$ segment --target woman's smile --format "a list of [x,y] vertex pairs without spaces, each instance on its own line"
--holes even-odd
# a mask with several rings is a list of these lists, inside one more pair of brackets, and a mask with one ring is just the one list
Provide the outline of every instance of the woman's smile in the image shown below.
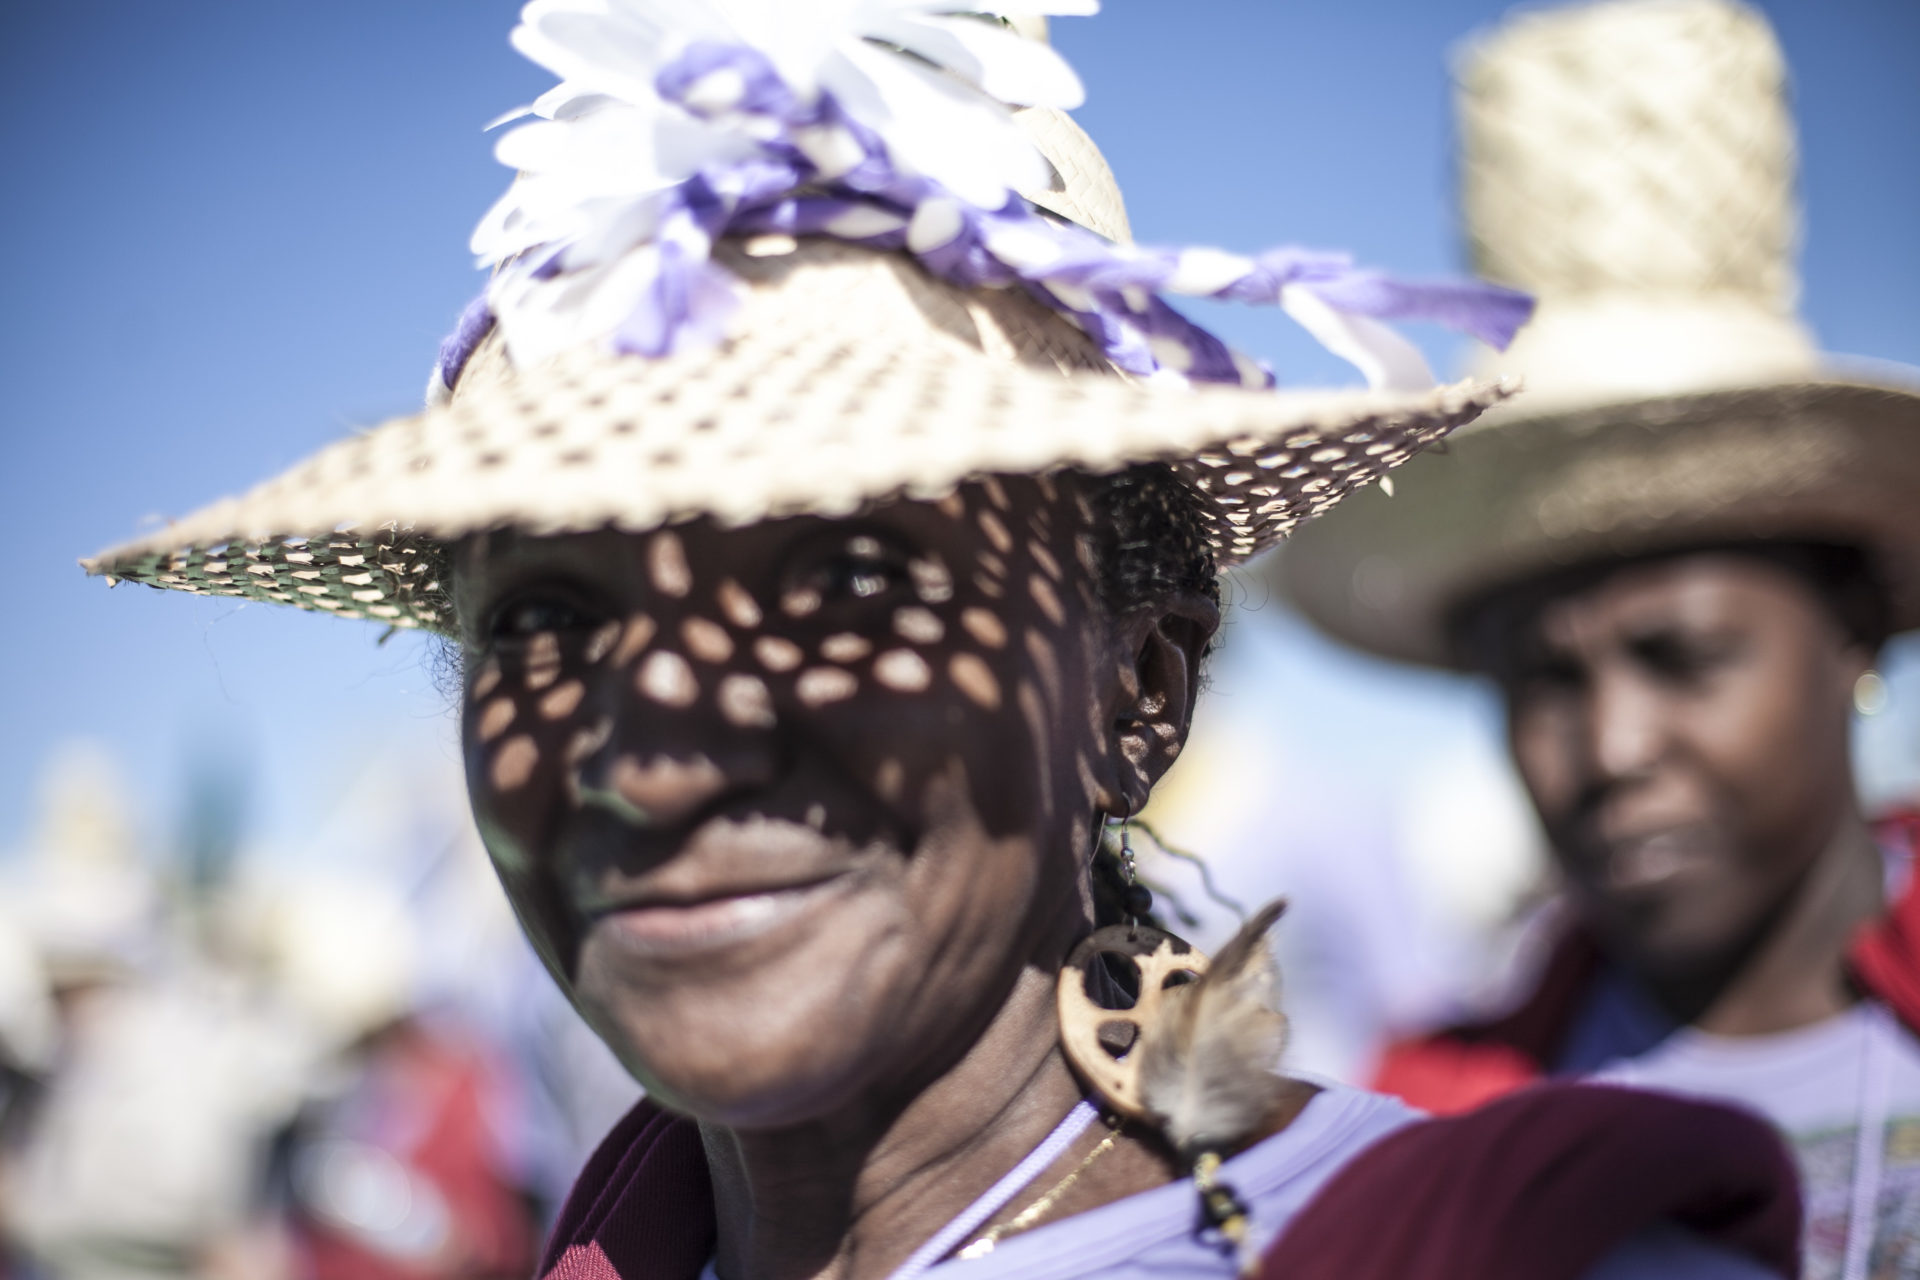
[[620,955],[657,961],[699,955],[758,940],[827,906],[829,898],[846,894],[869,876],[861,875],[879,859],[901,857],[897,849],[872,845],[860,849],[844,838],[826,835],[811,825],[757,815],[748,819],[718,818],[703,824],[683,840],[671,858],[638,876],[611,870],[594,878],[592,887],[578,894],[574,904],[583,922],[583,941],[589,951],[598,937]]
[[605,911],[592,920],[586,935],[589,948],[600,940],[613,950],[652,960],[691,957],[758,940],[808,917],[831,896],[847,893],[855,880],[850,874],[783,888],[726,893],[695,901],[645,901]]

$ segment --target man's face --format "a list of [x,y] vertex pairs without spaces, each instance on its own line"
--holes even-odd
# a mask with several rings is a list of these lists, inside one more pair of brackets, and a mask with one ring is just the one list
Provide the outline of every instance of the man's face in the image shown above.
[[1646,977],[1684,978],[1722,972],[1765,932],[1854,803],[1848,753],[1850,692],[1871,656],[1850,640],[1810,586],[1792,573],[1755,557],[1703,552],[1628,566],[1550,599],[1524,619],[1503,680],[1508,697],[1510,746],[1564,873],[1609,950]]

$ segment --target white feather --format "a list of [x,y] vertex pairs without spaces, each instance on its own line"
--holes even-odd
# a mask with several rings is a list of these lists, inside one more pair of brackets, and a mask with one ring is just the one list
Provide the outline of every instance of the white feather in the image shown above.
[[1291,1080],[1279,1071],[1287,1036],[1287,1021],[1278,1006],[1279,976],[1267,933],[1285,905],[1277,900],[1256,914],[1216,958],[1198,981],[1163,993],[1168,998],[1152,1024],[1143,1029],[1139,1049],[1141,1095],[1148,1113],[1167,1139],[1189,1160],[1206,1151],[1225,1152],[1260,1134],[1293,1089]]

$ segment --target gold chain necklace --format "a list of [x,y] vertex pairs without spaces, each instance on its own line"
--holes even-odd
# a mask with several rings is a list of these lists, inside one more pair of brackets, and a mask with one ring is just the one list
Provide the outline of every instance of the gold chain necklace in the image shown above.
[[1119,1121],[1108,1119],[1109,1132],[1102,1140],[1078,1165],[1012,1218],[981,1235],[954,1255],[957,1259],[968,1260],[982,1257],[992,1252],[998,1242],[1007,1236],[1027,1230],[1040,1222],[1098,1159],[1116,1146],[1120,1134]]

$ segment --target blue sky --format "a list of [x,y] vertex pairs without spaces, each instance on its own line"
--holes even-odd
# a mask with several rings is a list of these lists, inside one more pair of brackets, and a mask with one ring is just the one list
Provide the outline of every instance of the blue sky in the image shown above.
[[[509,51],[510,0],[67,0],[14,9],[0,52],[0,147],[9,173],[0,218],[9,276],[0,315],[0,502],[16,621],[4,638],[11,689],[0,733],[0,851],[25,839],[35,778],[55,745],[80,736],[104,742],[125,761],[155,842],[164,841],[191,758],[219,757],[250,780],[255,834],[272,844],[314,827],[365,754],[382,745],[448,755],[451,723],[416,638],[377,647],[372,627],[86,581],[73,561],[149,523],[260,479],[348,430],[415,408],[437,341],[479,284],[464,247],[468,229],[505,183],[480,124],[545,87],[544,76]],[[1110,0],[1104,16],[1056,23],[1056,41],[1083,72],[1091,97],[1080,118],[1105,147],[1127,191],[1138,236],[1251,249],[1285,241],[1352,249],[1364,259],[1414,275],[1455,270],[1446,50],[1507,7],[1492,0]],[[1760,6],[1776,21],[1795,76],[1806,202],[1805,312],[1829,349],[1920,364],[1920,12],[1913,0],[1773,0]],[[1274,734],[1316,744],[1323,765],[1388,777],[1414,746],[1489,732],[1486,700],[1455,683],[1339,655],[1269,607],[1240,617],[1243,657],[1222,668],[1222,693],[1272,710]],[[1267,315],[1212,316],[1232,341],[1272,357],[1291,381],[1346,376]]]

